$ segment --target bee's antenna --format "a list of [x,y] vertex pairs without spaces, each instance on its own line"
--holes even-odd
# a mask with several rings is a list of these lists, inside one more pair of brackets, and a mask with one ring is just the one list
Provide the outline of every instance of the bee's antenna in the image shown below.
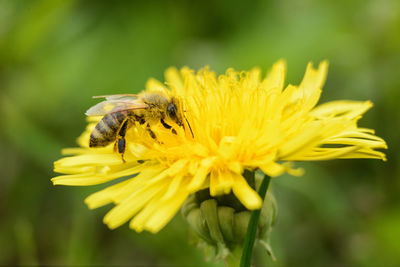
[[186,122],[189,127],[192,137],[193,139],[194,137],[194,135],[191,127],[185,115],[183,114],[184,117]]

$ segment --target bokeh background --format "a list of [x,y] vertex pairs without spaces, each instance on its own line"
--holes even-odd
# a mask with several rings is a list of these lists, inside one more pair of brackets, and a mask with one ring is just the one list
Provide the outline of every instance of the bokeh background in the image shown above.
[[368,160],[339,160],[296,165],[305,167],[307,173],[301,178],[286,176],[272,181],[279,208],[279,216],[270,242],[279,261],[273,263],[261,249],[256,249],[256,266],[322,266],[361,266],[394,265],[400,263],[400,160],[399,156],[400,88],[400,0],[336,0],[212,1],[122,1],[0,0],[0,264],[83,265],[186,265],[222,266],[223,263],[205,262],[202,251],[189,244],[188,228],[179,214],[157,235],[131,232],[127,226],[111,231],[101,221],[110,206],[90,212],[83,202],[86,196],[105,186],[77,187],[53,186],[49,179],[54,176],[52,163],[60,157],[61,148],[75,146],[75,140],[85,127],[85,110],[96,102],[90,97],[94,95],[139,92],[151,76],[162,80],[164,70],[170,66],[199,68],[206,65],[222,74],[226,68],[247,69],[257,65],[267,71],[274,61],[284,57],[288,63],[288,81],[296,85],[300,82],[307,63],[329,59],[330,67],[321,102],[340,99],[371,100],[376,104],[359,123],[374,130],[389,143],[388,161]]

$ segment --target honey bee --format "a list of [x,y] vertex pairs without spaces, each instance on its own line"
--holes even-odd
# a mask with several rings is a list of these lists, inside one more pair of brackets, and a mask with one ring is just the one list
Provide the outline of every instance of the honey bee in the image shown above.
[[[126,145],[125,136],[128,129],[137,122],[146,127],[151,137],[156,139],[155,134],[151,131],[150,126],[157,123],[161,123],[167,130],[173,127],[166,122],[171,121],[175,123],[179,126],[183,127],[183,116],[181,110],[180,102],[178,98],[169,96],[160,92],[149,92],[136,95],[132,94],[114,95],[96,96],[93,98],[105,98],[106,100],[95,105],[87,110],[85,114],[88,116],[105,116],[97,123],[90,136],[89,147],[103,147],[115,141],[114,148],[121,156],[123,161],[125,162],[123,155],[124,154]],[[173,128],[172,133],[176,133]]]

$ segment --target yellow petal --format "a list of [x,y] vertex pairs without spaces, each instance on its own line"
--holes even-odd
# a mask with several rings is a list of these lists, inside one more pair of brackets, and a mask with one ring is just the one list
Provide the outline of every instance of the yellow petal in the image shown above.
[[202,160],[197,172],[190,183],[189,182],[188,189],[189,191],[198,190],[203,184],[210,170],[211,165],[215,162],[216,158],[217,157],[211,157]]
[[277,93],[281,92],[283,88],[286,74],[286,63],[285,61],[281,59],[273,65],[265,80],[263,82],[263,87],[267,90],[273,91]]
[[167,89],[162,83],[157,80],[153,78],[150,78],[146,83],[146,88],[148,91],[165,93],[168,94],[169,91]]
[[152,233],[156,233],[162,229],[171,219],[177,212],[182,205],[184,201],[185,201],[189,194],[186,192],[180,192],[175,194],[174,198],[171,199],[166,202],[160,203],[159,208],[156,213],[153,214],[145,223],[144,228]]
[[162,198],[162,200],[166,200],[171,198],[175,196],[178,191],[179,187],[180,186],[183,179],[183,175],[177,175],[171,179],[173,180],[171,181],[165,194]]
[[85,202],[91,210],[108,204],[114,201],[115,195],[123,189],[130,183],[132,178],[127,180],[126,180],[116,184],[108,187],[102,190],[92,194],[85,199]]
[[224,194],[228,194],[231,190],[234,181],[231,172],[227,171],[222,172],[218,171],[212,171],[210,174],[210,195],[212,196],[216,196]]
[[176,95],[183,95],[184,93],[183,81],[177,69],[173,67],[171,67],[167,69],[165,73],[166,82],[171,89],[173,90]]
[[256,209],[260,209],[262,205],[262,200],[258,193],[252,189],[241,175],[233,174],[232,173],[233,181],[233,186],[232,188],[235,195],[247,209],[252,210]]
[[340,100],[338,101],[333,101],[320,105],[312,110],[309,114],[321,119],[324,118],[331,118],[341,116],[345,116],[350,120],[355,118],[359,116],[364,113],[374,105],[369,101],[363,101],[365,102],[357,101]]
[[146,206],[148,202],[156,196],[159,192],[163,190],[163,186],[152,186],[146,190],[138,191],[134,192],[134,193],[112,209],[110,210],[104,218],[104,223],[106,223],[109,228],[113,229],[123,224],[129,220],[139,211]]

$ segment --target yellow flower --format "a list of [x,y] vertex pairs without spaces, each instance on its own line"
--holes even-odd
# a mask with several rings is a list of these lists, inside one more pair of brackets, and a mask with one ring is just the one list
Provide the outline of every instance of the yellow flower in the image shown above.
[[374,135],[374,130],[358,127],[357,122],[372,105],[370,101],[333,101],[316,107],[327,72],[327,62],[322,62],[316,70],[309,63],[303,80],[299,86],[289,85],[284,89],[284,83],[286,66],[283,60],[275,63],[265,79],[261,79],[261,71],[257,69],[240,72],[228,69],[224,75],[218,76],[207,68],[201,70],[196,73],[186,67],[179,71],[173,68],[166,70],[166,81],[165,85],[153,79],[148,80],[146,91],[157,91],[180,98],[189,127],[175,127],[176,133],[158,124],[151,126],[156,138],[152,138],[146,129],[138,124],[127,131],[126,138],[125,164],[118,153],[114,152],[113,144],[103,148],[88,148],[89,136],[95,125],[102,118],[90,117],[87,129],[78,140],[80,148],[65,149],[63,153],[69,156],[55,162],[55,172],[66,174],[51,179],[54,184],[85,186],[108,182],[121,177],[125,179],[89,196],[84,202],[92,209],[111,203],[115,204],[103,220],[111,228],[115,228],[130,220],[129,226],[137,231],[147,230],[155,233],[164,227],[176,213],[190,194],[209,187],[211,196],[232,192],[248,210],[259,209],[262,204],[261,198],[247,183],[242,175],[245,169],[250,170],[260,169],[269,176],[275,177],[287,172],[293,175],[301,175],[303,170],[291,168],[290,161],[311,161],[341,158],[373,158],[385,160],[385,155],[375,149],[387,148],[384,140]]

